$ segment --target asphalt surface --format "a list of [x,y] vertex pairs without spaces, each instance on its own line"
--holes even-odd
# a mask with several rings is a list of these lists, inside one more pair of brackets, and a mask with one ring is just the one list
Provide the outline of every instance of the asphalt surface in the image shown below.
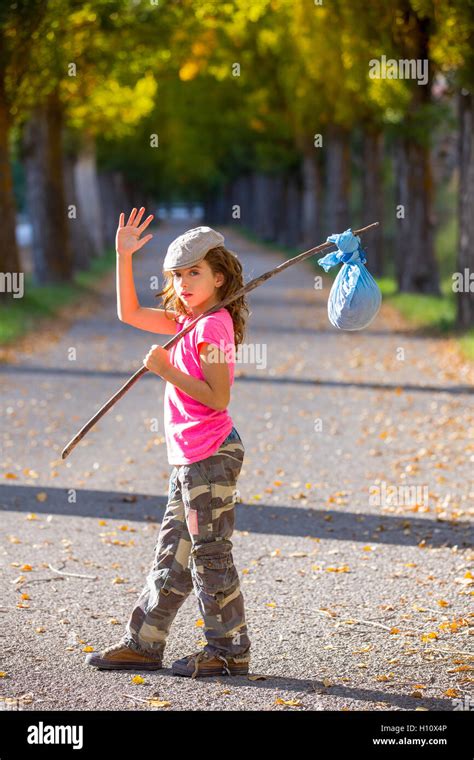
[[[149,568],[166,501],[169,472],[163,432],[163,380],[149,372],[102,418],[64,462],[59,454],[74,434],[140,366],[150,346],[170,339],[121,324],[116,315],[115,272],[102,279],[95,302],[73,309],[3,354],[0,366],[2,428],[0,555],[0,704],[11,710],[12,698],[25,710],[410,710],[449,711],[473,698],[473,470],[474,452],[473,365],[461,359],[453,342],[414,333],[385,303],[373,324],[363,332],[343,333],[330,326],[326,311],[328,288],[314,289],[315,268],[305,261],[272,278],[251,293],[247,350],[238,362],[229,410],[247,451],[240,479],[233,552],[245,599],[252,658],[249,677],[193,679],[171,676],[171,661],[202,647],[203,631],[196,598],[191,594],[180,610],[169,635],[162,671],[99,671],[85,664],[87,646],[97,651],[119,640]],[[141,305],[158,306],[151,289],[169,242],[192,224],[154,228],[154,239],[134,257],[135,280]],[[227,243],[242,259],[247,281],[285,260],[280,252],[247,241],[235,231],[223,228]],[[147,703],[150,696],[165,703],[162,707]]]

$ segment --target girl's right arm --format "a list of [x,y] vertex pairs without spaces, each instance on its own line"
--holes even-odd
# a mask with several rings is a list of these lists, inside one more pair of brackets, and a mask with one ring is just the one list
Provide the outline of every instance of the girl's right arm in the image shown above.
[[165,310],[143,307],[139,304],[134,284],[132,258],[133,254],[154,236],[150,234],[141,240],[138,238],[154,217],[150,215],[139,227],[139,223],[144,211],[143,206],[136,216],[136,209],[132,210],[127,225],[124,225],[124,213],[120,214],[119,225],[117,229],[116,240],[117,266],[117,311],[118,317],[121,321],[143,330],[161,334],[176,334],[176,322],[167,316]]

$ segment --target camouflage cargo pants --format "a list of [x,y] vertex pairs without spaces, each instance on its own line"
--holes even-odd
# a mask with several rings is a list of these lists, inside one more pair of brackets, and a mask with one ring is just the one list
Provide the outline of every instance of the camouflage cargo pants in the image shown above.
[[239,577],[233,561],[231,536],[234,530],[236,483],[242,466],[245,449],[234,426],[229,435],[214,455],[195,463],[174,466],[170,476],[167,505],[155,547],[154,560],[143,589],[130,616],[122,642],[137,650],[162,656],[170,627],[179,609],[189,594],[194,589],[204,623],[204,632],[207,643],[204,648],[210,652],[250,658],[250,646],[245,619],[243,594],[240,589]]

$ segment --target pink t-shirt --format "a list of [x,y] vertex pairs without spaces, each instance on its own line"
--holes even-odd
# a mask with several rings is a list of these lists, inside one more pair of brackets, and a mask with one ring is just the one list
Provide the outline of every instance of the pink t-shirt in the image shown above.
[[[233,421],[227,410],[216,410],[198,401],[167,380],[164,397],[164,421],[168,460],[171,465],[189,464],[206,458],[214,454],[229,434],[233,426]],[[224,351],[229,369],[231,387],[234,380],[234,330],[232,317],[225,307],[200,319],[193,328],[169,350],[170,362],[180,370],[201,380],[205,379],[201,369],[198,349],[201,342],[213,344]],[[177,333],[193,319],[180,314],[177,318]]]

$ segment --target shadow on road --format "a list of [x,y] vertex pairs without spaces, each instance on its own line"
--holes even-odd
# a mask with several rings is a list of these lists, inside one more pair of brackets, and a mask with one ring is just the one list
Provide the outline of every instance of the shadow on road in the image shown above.
[[[429,517],[415,517],[410,513],[398,515],[363,512],[327,510],[319,507],[280,506],[259,504],[246,504],[242,502],[237,505],[236,516],[236,530],[257,534],[266,534],[383,544],[394,544],[402,546],[418,546],[421,540],[425,540],[427,548],[453,547],[471,547],[474,543],[474,526],[465,521],[447,521]],[[168,498],[146,494],[126,494],[110,491],[77,489],[77,502],[72,504],[67,501],[68,489],[40,487],[48,495],[44,503],[36,501],[37,486],[0,486],[0,510],[16,511],[20,515],[32,512],[39,514],[127,520],[161,522]],[[406,533],[408,520],[410,533]]]
[[[468,385],[451,386],[423,385],[404,383],[382,383],[306,378],[291,376],[276,376],[260,374],[247,374],[244,369],[240,369],[240,363],[236,361],[235,370],[235,382],[252,382],[276,384],[287,384],[341,388],[394,391],[399,394],[400,390],[408,392],[463,394],[474,395],[474,386]],[[19,374],[66,375],[81,377],[115,378],[124,382],[139,368],[138,363],[136,368],[128,373],[118,370],[96,370],[83,368],[27,366],[8,366],[0,367],[0,375]],[[140,379],[156,380],[156,374],[147,371]]]

